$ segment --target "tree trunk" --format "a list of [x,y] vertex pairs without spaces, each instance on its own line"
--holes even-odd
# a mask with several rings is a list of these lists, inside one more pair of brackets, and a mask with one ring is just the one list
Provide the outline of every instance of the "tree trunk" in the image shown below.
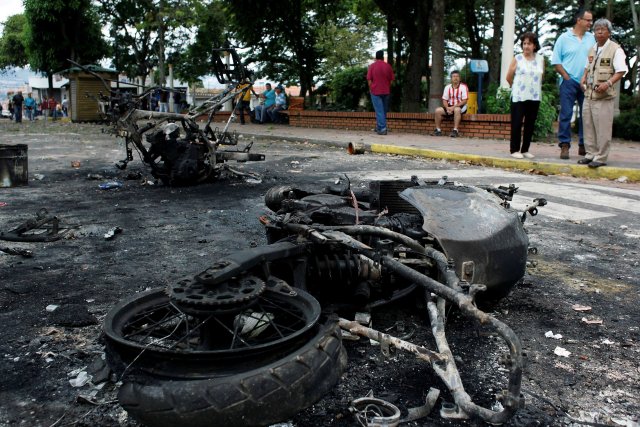
[[387,27],[386,31],[387,37],[387,61],[393,68],[394,64],[394,29],[390,17],[387,17]]
[[[638,60],[636,60],[631,70],[631,90],[634,95],[638,93],[638,89],[640,86],[637,81],[638,75],[638,68],[639,70]],[[640,34],[640,23],[637,11],[636,12],[634,1],[636,0],[630,0],[631,11],[633,22],[634,31],[636,34]],[[640,37],[636,37],[637,42],[636,47],[636,52],[637,58],[640,58]]]
[[53,91],[53,73],[49,71],[48,73],[47,71],[48,87],[48,95],[49,97],[53,97],[54,92]]
[[502,27],[504,8],[504,0],[494,0],[493,9],[493,36],[490,43],[489,52],[489,84],[494,83],[499,83],[500,79],[500,74],[502,35]]
[[413,112],[420,112],[422,70],[426,68],[426,57],[425,53],[429,48],[428,42],[429,0],[418,0],[399,4],[395,1],[389,0],[374,0],[385,16],[390,17],[399,30],[398,41],[403,35],[408,45],[408,56],[405,61],[406,65],[403,78],[398,78],[402,85],[402,111]]
[[436,108],[442,105],[442,95],[444,87],[444,53],[445,49],[444,24],[444,8],[445,10],[444,0],[433,0],[433,5],[431,17],[431,42],[432,58],[431,75],[429,89],[428,111],[434,112]]
[[412,36],[407,36],[409,43],[409,52],[403,84],[402,95],[402,111],[407,112],[420,112],[422,93],[421,88],[422,70],[426,68],[426,56],[423,54],[428,50],[429,30],[428,24],[429,20],[429,15],[428,0],[418,0],[416,7],[416,14],[414,18],[415,28],[413,32],[406,32]]
[[466,0],[464,4],[465,26],[470,45],[470,49],[471,59],[482,59],[481,41],[479,37],[478,20],[475,0]]

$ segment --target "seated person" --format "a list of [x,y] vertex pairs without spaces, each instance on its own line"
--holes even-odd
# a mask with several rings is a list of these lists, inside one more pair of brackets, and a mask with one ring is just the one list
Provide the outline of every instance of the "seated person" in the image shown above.
[[260,94],[260,98],[264,101],[260,105],[256,106],[255,111],[255,120],[259,123],[265,123],[268,118],[268,110],[274,108],[275,102],[275,92],[272,88],[270,83],[266,83],[266,87],[265,91]]
[[287,102],[285,93],[282,86],[278,85],[275,89],[275,101],[274,108],[268,111],[269,116],[273,123],[281,123],[282,121],[278,113],[278,112],[287,109]]
[[469,91],[467,85],[460,82],[460,72],[457,70],[453,70],[450,75],[451,77],[451,83],[445,87],[442,98],[443,107],[438,107],[435,112],[435,122],[436,128],[433,135],[438,136],[442,136],[441,127],[443,116],[453,117],[454,121],[454,126],[450,136],[455,137],[459,136],[458,128],[462,116],[467,110],[467,105]]

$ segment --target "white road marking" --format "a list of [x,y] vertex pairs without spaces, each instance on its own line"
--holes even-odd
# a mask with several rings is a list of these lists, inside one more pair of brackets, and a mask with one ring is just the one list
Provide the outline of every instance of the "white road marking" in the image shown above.
[[629,198],[607,194],[608,187],[603,187],[597,190],[573,186],[567,186],[563,184],[553,184],[538,182],[521,182],[514,185],[529,193],[540,193],[549,196],[582,203],[608,207],[609,208],[621,210],[634,213],[640,213],[640,200],[636,200]]
[[577,187],[584,188],[588,188],[600,191],[607,192],[623,194],[632,196],[636,196],[640,197],[640,190],[625,189],[621,188],[609,187],[601,186],[594,184],[587,184],[567,183],[567,185]]
[[[512,207],[518,210],[524,210],[527,206],[532,204],[534,197],[543,197],[549,200],[548,205],[539,209],[539,215],[562,220],[574,220],[579,221],[618,216],[612,209],[636,213],[640,213],[640,200],[633,199],[640,196],[640,190],[626,189],[589,184],[571,183],[553,184],[539,181],[544,177],[529,177],[530,181],[516,182],[523,178],[523,174],[491,169],[485,169],[395,170],[363,171],[353,171],[346,174],[354,182],[358,181],[404,179],[410,179],[412,175],[424,180],[437,180],[446,175],[449,181],[460,181],[464,183],[473,184],[472,178],[481,178],[485,181],[489,178],[495,177],[503,183],[492,184],[506,186],[513,182],[521,191],[533,195],[529,197],[520,194],[515,195],[511,203]],[[573,202],[584,204],[593,205],[594,209],[574,206]],[[571,202],[571,204],[562,203],[561,199]]]

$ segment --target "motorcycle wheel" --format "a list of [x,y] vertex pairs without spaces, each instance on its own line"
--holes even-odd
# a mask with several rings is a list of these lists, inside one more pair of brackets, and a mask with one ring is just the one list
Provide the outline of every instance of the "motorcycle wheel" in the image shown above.
[[251,309],[268,313],[267,326],[254,337],[226,336],[229,322],[237,323],[238,313],[225,312],[204,317],[199,313],[184,313],[162,289],[145,292],[123,301],[107,315],[104,328],[107,344],[107,361],[124,383],[119,392],[120,403],[129,414],[148,426],[242,426],[267,425],[284,420],[317,401],[337,383],[346,365],[346,353],[342,346],[337,321],[319,317],[319,303],[312,296],[296,289],[296,297],[286,297],[273,292],[265,292]]

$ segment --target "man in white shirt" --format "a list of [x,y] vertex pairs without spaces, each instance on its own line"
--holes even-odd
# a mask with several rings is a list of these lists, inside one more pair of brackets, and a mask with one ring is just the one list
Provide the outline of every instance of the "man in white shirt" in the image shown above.
[[433,135],[438,136],[442,136],[441,126],[442,120],[444,116],[453,117],[454,121],[454,126],[450,136],[455,137],[459,136],[458,128],[463,114],[467,111],[467,104],[469,91],[467,85],[461,82],[460,73],[457,69],[450,73],[451,83],[445,87],[442,98],[443,107],[438,107],[435,112],[435,122],[436,128]]

